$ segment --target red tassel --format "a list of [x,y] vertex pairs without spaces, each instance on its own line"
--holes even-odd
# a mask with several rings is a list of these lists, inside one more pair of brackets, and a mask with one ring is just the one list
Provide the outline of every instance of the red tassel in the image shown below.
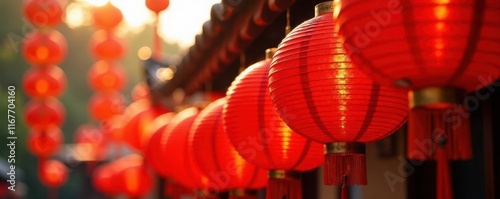
[[436,199],[452,199],[453,197],[451,179],[450,171],[449,166],[449,161],[447,158],[446,150],[442,149],[438,149],[437,152],[437,180],[436,185],[437,183],[437,188]]
[[345,185],[367,185],[366,170],[366,163],[365,154],[355,153],[331,153],[329,154],[325,154],[324,185],[343,185],[345,181]]
[[437,160],[437,155],[434,151],[440,147],[437,137],[443,137],[447,140],[443,147],[446,151],[447,159],[456,160],[464,160],[472,158],[470,126],[470,121],[466,116],[468,115],[467,110],[463,107],[451,107],[448,109],[435,109],[415,108],[411,110],[408,123],[408,151],[407,151],[409,159],[424,160]]
[[194,192],[191,190],[175,182],[171,179],[167,179],[165,184],[164,193],[166,195],[173,199],[179,199],[187,196],[192,197]]
[[301,180],[299,179],[287,178],[283,179],[279,179],[269,178],[268,183],[266,194],[266,199],[302,199],[302,193]]
[[344,183],[344,185],[342,185],[341,192],[341,199],[347,199],[349,198],[348,191],[348,185],[347,187]]

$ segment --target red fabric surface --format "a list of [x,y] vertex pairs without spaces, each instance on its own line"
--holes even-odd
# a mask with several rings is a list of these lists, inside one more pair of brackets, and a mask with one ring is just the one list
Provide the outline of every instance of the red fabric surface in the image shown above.
[[89,101],[88,107],[90,115],[95,119],[101,121],[106,121],[119,114],[121,114],[124,109],[125,105],[125,100],[121,94],[117,92],[98,92],[91,97]]
[[58,127],[54,126],[43,128],[36,128],[30,129],[27,140],[28,150],[34,155],[40,157],[48,157],[56,153],[59,149],[63,140],[63,135],[61,131]]
[[96,91],[106,91],[121,90],[125,87],[126,83],[126,72],[120,64],[102,60],[97,62],[89,69],[87,79],[89,83],[91,88]]
[[53,97],[58,97],[63,93],[66,88],[67,81],[65,73],[58,66],[53,65],[43,68],[32,68],[25,72],[22,80],[24,92],[29,96],[33,98],[40,97],[40,98]]
[[65,110],[62,104],[58,99],[54,98],[47,98],[45,99],[32,99],[25,105],[24,110],[24,114],[26,125],[32,128],[46,128],[52,126],[61,126],[65,118]]
[[99,60],[108,60],[113,61],[122,58],[125,54],[126,49],[124,42],[119,38],[108,32],[103,30],[99,30],[92,35],[90,41],[90,48],[92,56]]
[[61,4],[59,0],[25,0],[23,3],[23,13],[26,18],[32,24],[38,27],[55,27],[60,24],[64,11]]

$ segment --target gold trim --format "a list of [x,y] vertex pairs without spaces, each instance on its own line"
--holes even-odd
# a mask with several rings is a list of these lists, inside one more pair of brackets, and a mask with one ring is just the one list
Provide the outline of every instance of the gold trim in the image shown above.
[[274,179],[300,179],[301,173],[297,171],[287,170],[269,170],[268,177]]
[[334,2],[332,1],[328,1],[320,3],[315,6],[315,16],[318,16],[327,13],[333,13],[334,11]]
[[331,143],[325,144],[325,154],[345,153],[352,153],[365,154],[366,150],[365,143],[355,142],[335,142]]
[[453,88],[449,87],[429,87],[425,88],[411,91],[408,94],[409,100],[410,102],[408,107],[413,108],[424,106],[428,106],[432,108],[432,106],[439,107],[440,104],[450,104],[462,101],[466,95],[466,91],[462,89]]
[[232,189],[228,191],[230,196],[234,196],[241,197],[251,195],[256,195],[256,192],[251,190],[243,189]]
[[267,50],[266,48],[265,54],[265,58],[268,59],[272,59],[276,52],[277,48],[268,48]]

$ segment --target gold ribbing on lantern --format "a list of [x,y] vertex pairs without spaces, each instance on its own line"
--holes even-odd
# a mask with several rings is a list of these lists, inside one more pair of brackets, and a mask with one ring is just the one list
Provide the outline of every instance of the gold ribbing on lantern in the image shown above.
[[334,2],[332,1],[328,1],[316,5],[315,8],[315,16],[322,15],[322,14],[334,12]]
[[271,179],[300,179],[300,172],[296,171],[286,170],[269,170],[268,177]]
[[411,109],[418,107],[435,108],[445,108],[449,107],[452,103],[460,102],[464,99],[466,95],[466,91],[462,89],[455,88],[449,87],[428,87],[423,89],[414,90],[409,92],[409,98],[410,102],[409,105]]
[[365,143],[355,142],[335,142],[331,143],[325,144],[325,154],[329,154],[348,153],[352,153],[365,154],[366,150]]
[[266,48],[265,54],[265,58],[268,59],[272,59],[274,55],[276,52],[277,48],[268,48],[267,50]]

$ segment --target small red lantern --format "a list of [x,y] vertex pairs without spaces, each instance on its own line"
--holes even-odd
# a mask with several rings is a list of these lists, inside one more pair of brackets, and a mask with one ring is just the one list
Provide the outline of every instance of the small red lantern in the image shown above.
[[90,47],[92,55],[96,58],[100,60],[106,60],[111,61],[116,60],[122,58],[125,52],[125,45],[121,39],[116,37],[111,33],[107,32],[103,30],[99,30],[92,35],[90,43]]
[[267,183],[267,170],[261,169],[248,162],[240,156],[229,140],[228,136],[224,129],[222,116],[223,107],[226,103],[226,99],[222,98],[211,103],[203,110],[200,113],[194,122],[191,131],[190,143],[194,153],[194,157],[201,170],[214,182],[212,188],[221,191],[232,189],[257,189],[265,187]]
[[91,161],[100,160],[105,158],[107,154],[106,142],[103,132],[98,128],[94,126],[90,125],[81,125],[76,131],[74,138],[75,143],[80,145],[81,148],[78,148],[78,152],[81,157]]
[[136,149],[140,151],[145,151],[145,144],[147,144],[152,134],[149,134],[148,128],[152,121],[157,117],[170,111],[165,106],[151,104],[150,100],[145,99],[143,100],[137,101],[130,105],[132,108],[139,107],[141,108],[136,111],[127,111],[127,115],[128,119],[125,125],[123,130],[124,140],[131,146]]
[[28,126],[34,128],[47,128],[51,126],[61,126],[64,120],[65,116],[65,111],[63,105],[55,98],[48,98],[44,99],[33,99],[25,105],[24,113],[25,115],[25,121]]
[[165,10],[169,5],[169,0],[146,0],[146,5],[148,9],[156,13],[160,13],[158,12]]
[[323,146],[292,131],[278,115],[275,110],[271,101],[267,84],[269,67],[274,51],[268,50],[266,54],[266,59],[256,63],[250,66],[238,76],[233,82],[227,93],[227,104],[224,109],[224,120],[227,133],[231,142],[235,147],[243,158],[261,168],[269,169],[269,181],[267,193],[268,198],[280,198],[285,195],[288,198],[301,198],[302,194],[301,190],[300,171],[305,171],[313,169],[319,166],[323,163]]
[[57,188],[61,186],[67,181],[68,175],[67,167],[62,163],[60,161],[54,160],[41,160],[38,171],[38,175],[40,179],[40,180],[45,186],[53,188]]
[[59,67],[55,66],[49,66],[45,68],[39,68],[31,69],[26,72],[23,77],[23,88],[27,95],[34,98],[39,97],[39,98],[56,97],[63,93],[64,89],[65,91],[67,81],[64,73]]
[[36,31],[29,34],[25,37],[23,44],[23,54],[27,62],[36,66],[45,65],[57,64],[61,62],[66,56],[67,46],[66,42],[64,38],[58,31],[54,30],[47,30],[46,32]]
[[95,188],[99,191],[106,194],[113,195],[119,194],[121,190],[121,188],[119,185],[118,173],[114,167],[109,164],[105,164],[107,165],[102,165],[97,168],[93,171],[92,178],[92,182]]
[[25,0],[23,5],[23,9],[25,17],[34,25],[38,27],[55,27],[61,22],[62,18],[63,10],[62,6],[58,0]]
[[116,92],[105,92],[101,93],[97,93],[93,95],[89,101],[88,109],[92,117],[96,119],[101,121],[105,121],[111,119],[112,117],[122,113],[125,106],[125,100],[122,95]]
[[108,2],[105,6],[96,7],[94,11],[93,10],[94,24],[99,28],[109,30],[113,29],[122,21],[123,17],[123,16],[120,10],[110,3]]
[[30,152],[36,156],[44,158],[48,157],[53,154],[57,152],[60,146],[63,141],[63,135],[61,131],[58,127],[54,126],[43,128],[35,128],[31,129],[28,135],[28,148]]
[[126,83],[126,77],[124,69],[117,63],[110,62],[102,60],[95,63],[90,69],[88,73],[88,81],[90,85],[94,90],[99,91],[105,91],[122,90]]
[[393,88],[380,86],[352,65],[341,46],[334,20],[333,11],[336,7],[331,0],[316,6],[316,17],[306,21],[295,28],[280,44],[274,57],[269,72],[269,87],[273,103],[281,117],[295,131],[309,138],[326,145],[324,183],[328,185],[342,185],[345,198],[347,185],[366,185],[365,143],[379,140],[391,134],[398,129],[406,120],[408,109],[405,93]]
[[164,165],[164,159],[159,157],[162,157],[163,151],[161,150],[162,138],[165,134],[164,133],[166,128],[170,122],[170,121],[175,114],[173,113],[165,113],[155,118],[149,125],[147,130],[151,137],[146,145],[145,158],[147,162],[156,172],[164,177],[170,177],[169,171],[165,169]]
[[120,179],[123,183],[122,189],[126,195],[133,197],[140,197],[146,195],[151,191],[154,184],[153,179],[153,175],[148,169],[146,165],[142,163],[142,164],[126,168],[119,173]]

